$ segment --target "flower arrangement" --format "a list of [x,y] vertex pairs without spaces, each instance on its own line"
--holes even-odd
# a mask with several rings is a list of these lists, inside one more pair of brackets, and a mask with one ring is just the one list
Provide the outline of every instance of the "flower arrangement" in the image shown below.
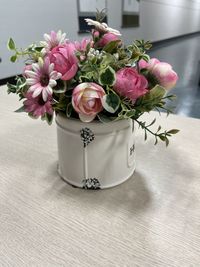
[[170,65],[155,58],[150,58],[146,52],[152,47],[149,41],[137,40],[126,47],[123,43],[120,32],[109,27],[103,21],[103,12],[98,12],[96,21],[87,18],[86,21],[91,27],[91,38],[85,39],[79,42],[72,42],[65,38],[66,34],[59,31],[57,33],[53,31],[49,34],[44,34],[44,41],[41,41],[39,45],[33,44],[24,50],[17,49],[14,41],[10,38],[8,42],[8,48],[16,53],[10,59],[13,63],[20,57],[26,57],[25,66],[22,76],[16,77],[16,84],[8,84],[8,93],[17,93],[21,101],[23,98],[23,106],[17,112],[26,111],[31,118],[40,118],[51,124],[54,113],[63,113],[69,118],[78,118],[84,122],[90,122],[94,120],[98,120],[102,122],[107,122],[130,118],[139,124],[145,133],[145,140],[148,132],[155,136],[155,145],[158,140],[164,141],[168,146],[170,136],[178,132],[178,130],[174,129],[167,131],[161,131],[160,125],[155,133],[149,128],[155,123],[154,119],[149,125],[139,119],[142,114],[154,110],[172,112],[165,108],[166,100],[173,100],[175,96],[166,94],[176,83],[178,77]]

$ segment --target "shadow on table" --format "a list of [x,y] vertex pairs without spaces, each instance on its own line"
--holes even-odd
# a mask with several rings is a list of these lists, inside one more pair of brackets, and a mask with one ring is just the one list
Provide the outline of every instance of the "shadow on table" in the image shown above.
[[[51,166],[49,172],[54,175],[51,175],[53,178],[51,189],[49,189],[47,193],[49,197],[55,196],[55,200],[58,196],[67,201],[72,198],[76,201],[78,201],[78,206],[82,205],[94,209],[104,206],[104,208],[117,211],[121,208],[125,210],[136,212],[141,211],[146,209],[150,206],[151,200],[151,196],[146,184],[145,179],[141,174],[136,171],[127,181],[115,187],[109,189],[97,190],[86,190],[78,188],[75,188],[63,180],[57,173],[57,162]],[[55,189],[57,193],[55,195]]]

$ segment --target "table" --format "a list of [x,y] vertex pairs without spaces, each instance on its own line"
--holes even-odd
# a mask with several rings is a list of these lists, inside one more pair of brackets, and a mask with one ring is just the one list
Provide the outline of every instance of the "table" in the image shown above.
[[[86,191],[72,187],[63,181],[57,174],[57,155],[56,132],[55,123],[50,127],[40,120],[32,120],[24,113],[17,114],[12,112],[20,106],[15,95],[7,96],[5,85],[0,90],[0,266],[82,266],[86,267],[111,266],[149,266],[155,267],[186,266],[200,266],[200,136],[200,120],[172,115],[166,119],[166,115],[158,116],[158,123],[167,128],[180,128],[180,133],[173,137],[168,148],[162,143],[154,147],[152,136],[144,143],[142,130],[138,130],[136,139],[137,163],[136,172],[128,181],[112,189],[93,191]],[[153,112],[149,115],[145,115],[145,119],[152,120],[157,113]]]

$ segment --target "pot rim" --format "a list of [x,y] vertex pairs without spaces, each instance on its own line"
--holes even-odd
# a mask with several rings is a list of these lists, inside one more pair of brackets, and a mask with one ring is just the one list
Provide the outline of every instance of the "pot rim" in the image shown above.
[[80,131],[80,129],[84,128],[88,128],[92,130],[95,133],[100,133],[100,134],[113,132],[120,131],[130,128],[130,126],[134,124],[132,120],[130,118],[128,119],[124,119],[116,121],[106,122],[105,123],[98,121],[87,122],[83,122],[78,119],[74,118],[69,118],[60,113],[59,112],[56,116],[56,121],[57,127],[61,128],[64,130],[71,132],[76,132]]

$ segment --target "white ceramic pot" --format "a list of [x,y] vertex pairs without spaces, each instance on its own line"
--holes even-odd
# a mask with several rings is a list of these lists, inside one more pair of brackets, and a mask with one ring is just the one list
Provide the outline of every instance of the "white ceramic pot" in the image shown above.
[[134,125],[132,119],[127,119],[114,122],[103,123],[99,122],[84,123],[75,119],[70,119],[58,114],[56,118],[57,128],[58,150],[59,163],[58,172],[63,179],[72,185],[86,189],[102,189],[115,186],[125,181],[133,174],[135,167]]

